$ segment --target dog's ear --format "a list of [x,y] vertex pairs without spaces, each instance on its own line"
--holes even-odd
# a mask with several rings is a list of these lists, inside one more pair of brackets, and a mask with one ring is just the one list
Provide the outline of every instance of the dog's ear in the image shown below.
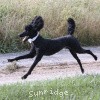
[[44,25],[44,21],[41,16],[36,16],[32,21],[32,23],[31,23],[33,27],[36,31],[40,31],[43,27]]
[[36,27],[39,32],[44,26],[44,22],[42,18],[38,19],[38,20],[36,24]]
[[32,24],[28,24],[30,25],[25,26],[25,30],[32,30],[33,28]]

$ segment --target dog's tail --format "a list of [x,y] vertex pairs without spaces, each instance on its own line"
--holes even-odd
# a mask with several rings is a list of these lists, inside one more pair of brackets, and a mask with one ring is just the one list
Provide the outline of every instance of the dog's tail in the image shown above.
[[68,18],[67,23],[68,21],[68,30],[67,30],[69,35],[73,35],[73,34],[75,30],[75,22],[72,18]]

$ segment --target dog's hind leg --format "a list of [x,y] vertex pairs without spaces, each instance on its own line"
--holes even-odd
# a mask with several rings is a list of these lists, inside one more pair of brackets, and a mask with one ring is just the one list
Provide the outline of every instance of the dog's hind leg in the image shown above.
[[36,57],[35,61],[34,62],[29,70],[22,78],[22,79],[26,79],[28,76],[29,75],[30,75],[32,71],[37,64],[41,59],[43,56],[42,54],[38,54]]
[[87,50],[83,49],[79,51],[76,53],[81,53],[79,54],[84,53],[82,54],[86,53],[92,55],[95,60],[97,60],[97,56],[95,55],[89,50]]
[[80,66],[81,72],[84,73],[84,70],[82,66],[81,62],[76,53],[71,50],[70,51],[70,52],[77,61]]

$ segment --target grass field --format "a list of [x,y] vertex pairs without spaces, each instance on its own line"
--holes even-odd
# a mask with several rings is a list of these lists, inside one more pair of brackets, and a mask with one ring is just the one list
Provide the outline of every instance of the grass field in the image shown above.
[[50,81],[51,80],[39,82],[33,82],[19,83],[7,85],[4,85],[0,86],[0,100],[100,100],[100,75],[87,75],[85,76],[78,76],[71,78],[62,79],[58,79]]
[[77,27],[76,26],[75,36],[78,38],[82,45],[100,45],[100,4],[100,0],[63,0],[63,3],[62,0],[0,0],[0,52],[4,52],[2,53],[16,51],[21,50],[27,48],[28,44],[24,45],[22,44],[20,39],[18,38],[17,34],[23,31],[24,26],[32,20],[36,15],[40,15],[44,18],[45,24],[44,29],[42,29],[41,33],[44,37],[48,37],[50,38],[55,37],[62,36],[66,34],[66,30],[67,24],[66,22],[67,18],[71,17],[75,19]]

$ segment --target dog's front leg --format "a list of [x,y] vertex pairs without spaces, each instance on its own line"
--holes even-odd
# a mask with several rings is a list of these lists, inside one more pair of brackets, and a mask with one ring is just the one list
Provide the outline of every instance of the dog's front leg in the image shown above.
[[29,70],[22,78],[22,79],[26,79],[28,76],[29,75],[30,75],[32,71],[37,64],[41,59],[43,56],[43,54],[38,54],[36,57],[36,58],[34,62]]
[[8,63],[9,62],[15,61],[23,59],[32,58],[37,54],[35,53],[30,53],[28,54],[14,58],[15,59],[8,59]]
[[9,62],[15,61],[23,59],[32,58],[36,55],[36,51],[34,47],[33,47],[30,52],[31,53],[21,56],[17,57],[13,59],[8,59],[8,63]]

